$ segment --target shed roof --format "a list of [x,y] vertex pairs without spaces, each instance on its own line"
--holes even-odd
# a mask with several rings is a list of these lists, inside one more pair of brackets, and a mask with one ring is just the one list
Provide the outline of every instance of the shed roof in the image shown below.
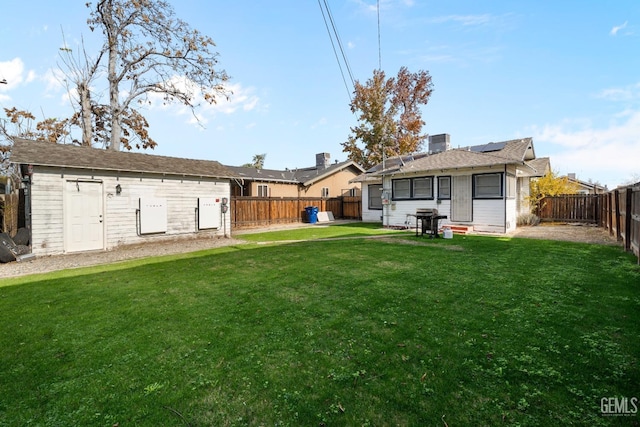
[[219,178],[240,178],[237,174],[216,161],[187,159],[183,158],[162,156],[140,153],[113,151],[73,145],[52,143],[14,138],[10,161],[14,163],[56,167],[112,171],[166,174],[184,176]]

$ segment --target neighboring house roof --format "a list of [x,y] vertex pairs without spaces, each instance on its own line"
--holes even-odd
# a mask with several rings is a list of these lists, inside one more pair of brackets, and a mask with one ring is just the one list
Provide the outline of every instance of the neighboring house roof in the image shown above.
[[550,161],[550,157],[545,157],[541,158],[537,158],[526,162],[532,169],[532,173],[529,173],[528,176],[536,177],[540,177],[544,176],[547,172],[551,171]]
[[570,176],[566,176],[567,180],[576,184],[580,189],[585,190],[596,193],[601,192],[606,192],[607,188],[606,187],[596,183],[592,183],[579,180]]
[[364,169],[356,163],[352,161],[343,161],[345,162],[335,163],[324,168],[320,167],[313,167],[282,171],[280,170],[259,169],[251,167],[244,167],[228,166],[226,167],[235,172],[240,177],[248,180],[270,182],[278,182],[296,184],[301,184],[305,186],[311,185],[315,182],[321,180],[330,175],[351,167],[356,169],[358,173],[363,173]]
[[352,180],[362,182],[379,179],[381,175],[393,173],[423,172],[437,170],[448,170],[478,167],[486,167],[509,164],[526,165],[531,172],[531,176],[537,176],[539,167],[544,170],[544,162],[542,158],[536,166],[530,163],[536,161],[532,138],[519,139],[500,142],[494,142],[486,144],[455,149],[451,149],[433,154],[423,153],[406,156],[395,157],[386,161],[384,171],[380,164],[370,169],[365,176],[359,177]]
[[305,186],[311,185],[315,182],[323,179],[326,177],[343,170],[350,168],[355,168],[358,174],[364,173],[365,171],[361,166],[351,160],[342,162],[335,163],[324,168],[313,167],[309,168],[297,169],[295,172],[296,179]]
[[294,176],[294,172],[289,170],[282,171],[278,170],[260,169],[253,167],[249,167],[225,166],[229,169],[237,174],[240,178],[257,181],[292,183],[294,184],[298,182]]
[[140,153],[114,151],[64,144],[59,144],[14,138],[10,161],[16,163],[67,168],[129,172],[152,173],[199,177],[228,178],[237,178],[238,176],[217,161],[199,160],[162,156]]

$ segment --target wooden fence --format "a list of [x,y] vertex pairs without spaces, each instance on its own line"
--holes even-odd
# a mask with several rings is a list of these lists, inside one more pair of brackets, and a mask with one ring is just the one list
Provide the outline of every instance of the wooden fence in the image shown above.
[[12,236],[15,234],[19,226],[19,195],[14,193],[15,194],[0,195],[0,232],[5,232]]
[[541,200],[536,210],[536,215],[543,221],[553,221],[592,223],[597,224],[599,220],[600,209],[599,208],[600,204],[599,195],[570,194],[551,197],[546,197]]
[[362,219],[361,196],[342,196],[334,198],[275,198],[253,197],[232,197],[230,204],[231,222],[232,228],[237,229],[257,227],[263,227],[280,224],[307,222],[306,207],[315,206],[321,211],[331,211],[335,219]]
[[640,185],[631,186],[618,188],[607,193],[595,195],[565,195],[543,198],[536,209],[536,213],[542,221],[555,221],[591,223],[604,228],[613,236],[623,243],[625,250],[633,252],[638,258],[638,262],[640,265]]

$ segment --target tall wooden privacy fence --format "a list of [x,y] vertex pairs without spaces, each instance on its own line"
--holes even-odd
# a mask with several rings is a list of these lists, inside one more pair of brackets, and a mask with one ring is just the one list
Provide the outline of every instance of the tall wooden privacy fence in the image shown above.
[[331,211],[335,219],[361,219],[362,213],[360,196],[343,196],[334,198],[274,198],[252,197],[231,197],[230,208],[232,228],[237,229],[257,227],[263,227],[280,224],[307,222],[306,207],[315,206],[320,211]]
[[573,222],[594,223],[598,223],[599,207],[599,195],[570,194],[543,198],[538,205],[536,215],[543,221],[558,221]]
[[640,185],[636,185],[618,188],[607,193],[595,195],[565,195],[543,198],[536,209],[536,213],[542,221],[559,221],[592,223],[604,228],[613,236],[622,241],[626,251],[631,251],[638,257],[638,261],[640,265]]
[[14,193],[15,194],[0,195],[0,232],[4,232],[13,235],[21,224],[19,224],[19,195]]

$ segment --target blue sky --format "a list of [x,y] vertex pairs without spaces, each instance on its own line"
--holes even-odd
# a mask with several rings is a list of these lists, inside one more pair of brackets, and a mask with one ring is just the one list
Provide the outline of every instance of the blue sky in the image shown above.
[[[640,180],[640,2],[635,0],[599,1],[590,0],[482,1],[380,0],[380,51],[375,0],[328,0],[354,79],[365,82],[379,65],[379,52],[383,70],[391,77],[404,65],[411,71],[426,70],[433,76],[434,93],[424,110],[425,134],[449,133],[454,147],[533,136],[537,157],[550,156],[552,168],[562,174],[575,172],[579,179],[597,181],[612,188],[631,179]],[[275,0],[268,2],[251,1],[173,0],[176,15],[215,40],[221,65],[232,78],[229,84],[234,93],[230,102],[222,100],[215,106],[205,106],[197,111],[202,125],[195,124],[193,116],[178,105],[167,107],[155,102],[142,112],[150,121],[152,137],[158,142],[156,154],[218,161],[232,166],[249,162],[255,154],[267,153],[265,168],[280,169],[315,165],[315,153],[330,152],[332,161],[347,159],[341,148],[356,120],[349,108],[349,90],[345,86],[317,0]],[[3,1],[0,30],[0,77],[9,83],[0,85],[0,106],[31,110],[38,118],[70,116],[71,110],[64,87],[57,78],[64,35],[68,45],[77,49],[81,35],[89,52],[97,40],[85,24],[89,13],[84,1]]]

